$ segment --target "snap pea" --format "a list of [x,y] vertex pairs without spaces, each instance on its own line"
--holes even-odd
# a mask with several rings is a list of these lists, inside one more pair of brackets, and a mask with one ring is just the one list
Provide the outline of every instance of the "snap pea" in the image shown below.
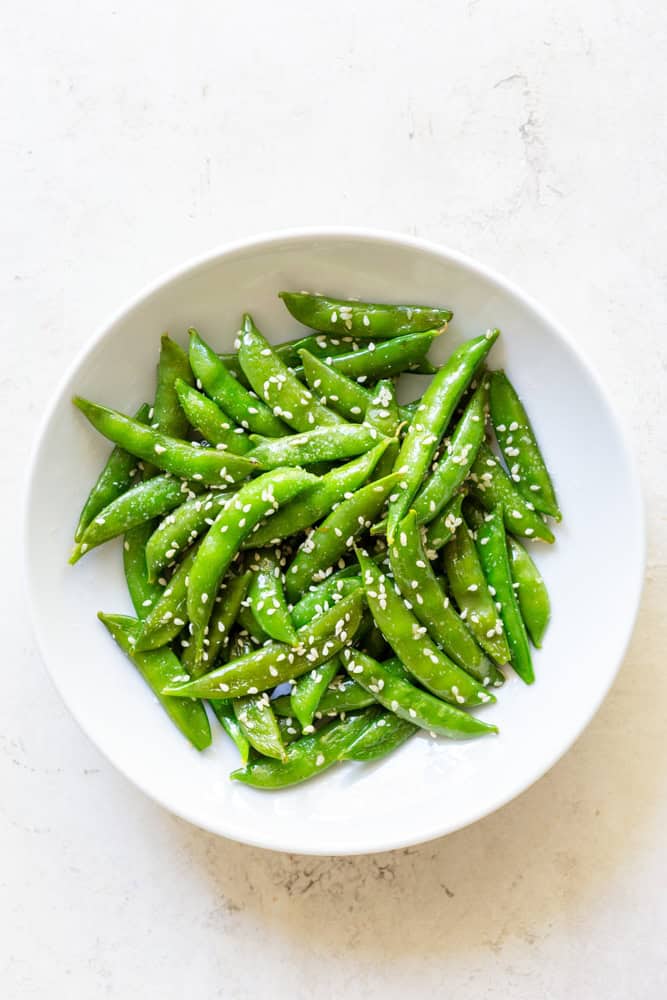
[[205,709],[200,701],[171,698],[162,693],[162,689],[165,685],[183,677],[183,669],[177,657],[169,648],[165,647],[147,652],[139,652],[134,642],[141,624],[137,620],[121,615],[113,615],[100,612],[98,616],[118,645],[128,657],[147,683],[170,718],[197,750],[204,750],[211,742],[210,727]]
[[411,510],[399,525],[397,538],[389,550],[392,574],[400,590],[422,627],[453,661],[486,686],[493,682],[495,686],[503,682],[503,677],[482,651],[452,606],[433,570],[423,547],[415,511]]
[[517,584],[516,591],[522,617],[531,640],[537,648],[541,648],[543,637],[550,619],[550,603],[548,593],[540,572],[523,545],[512,537],[508,536],[510,565],[513,581]]
[[275,437],[288,433],[288,427],[274,415],[264,402],[253,395],[233,377],[212,349],[205,343],[196,330],[190,329],[190,361],[192,369],[206,392],[220,408],[242,427],[263,435]]
[[356,649],[344,651],[342,658],[347,670],[359,684],[373,694],[381,705],[403,719],[423,729],[451,739],[463,739],[498,732],[497,726],[486,723],[416,687],[398,673]]
[[231,701],[216,700],[209,703],[220,724],[235,744],[239,752],[243,765],[247,764],[249,756],[250,745],[243,732],[239,724],[234,711],[233,705]]
[[334,564],[351,546],[356,538],[370,527],[401,478],[399,474],[393,474],[379,481],[368,484],[338,505],[335,510],[310,533],[299,548],[286,574],[286,591],[288,599],[293,603],[311,582],[319,582],[321,573]]
[[327,333],[333,331],[352,333],[356,336],[366,338],[391,338],[404,334],[426,331],[445,327],[454,314],[448,309],[416,305],[391,305],[339,299],[302,292],[284,291],[278,294],[293,317],[307,327]]
[[418,491],[456,406],[476,370],[488,353],[500,332],[496,330],[489,330],[486,334],[466,342],[456,349],[431,382],[423,396],[414,418],[408,428],[394,468],[404,470],[405,488],[400,490],[396,499],[389,506],[387,529],[388,542],[392,545],[397,524],[405,515]]
[[361,580],[358,574],[358,566],[354,565],[331,575],[323,582],[310,588],[293,608],[291,614],[292,620],[296,627],[300,628],[316,616],[328,610],[341,600],[344,596],[361,587]]
[[[375,703],[376,699],[350,677],[343,676],[330,685],[323,694],[316,710],[324,716],[334,715],[350,711],[357,711]],[[291,716],[293,712],[290,695],[284,695],[273,700],[272,705],[276,714],[283,716]]]
[[515,596],[507,548],[505,529],[501,509],[486,515],[477,531],[476,546],[480,561],[489,586],[493,588],[500,607],[500,613],[511,655],[511,663],[516,672],[526,684],[531,684],[534,680],[534,673],[527,635],[517,600]]
[[465,480],[484,439],[486,392],[484,385],[480,385],[474,392],[467,405],[435,470],[415,497],[412,505],[415,510],[418,524],[428,523],[445,507]]
[[450,501],[437,517],[426,526],[425,547],[430,559],[434,557],[431,553],[437,553],[452,537],[455,530],[463,522],[461,507],[464,497],[464,493],[459,493]]
[[370,477],[386,449],[388,442],[383,439],[373,448],[342,466],[338,466],[321,476],[317,482],[303,491],[298,497],[283,507],[264,522],[257,525],[253,532],[243,544],[243,548],[262,548],[268,545],[279,543],[282,539],[306,529],[326,515],[334,506],[356,490]]
[[307,431],[313,428],[340,424],[344,422],[340,415],[315,400],[313,395],[282,361],[262,334],[256,328],[250,316],[246,314],[243,319],[243,329],[240,337],[239,360],[245,374],[253,388],[274,414],[297,431]]
[[302,728],[296,719],[290,716],[284,717],[278,715],[277,720],[283,742],[286,745],[293,742],[301,737],[302,733]]
[[160,599],[163,591],[163,586],[151,580],[148,570],[146,554],[147,543],[154,529],[153,522],[147,521],[130,529],[125,535],[123,543],[123,558],[125,578],[132,603],[138,618],[143,619],[156,602]]
[[306,465],[322,461],[341,460],[365,453],[382,440],[377,431],[364,425],[348,424],[339,424],[320,428],[278,439],[258,439],[253,434],[250,439],[256,442],[256,446],[249,454],[262,468],[273,469],[286,465]]
[[120,495],[94,517],[75,546],[69,561],[73,565],[87,552],[136,526],[163,514],[182,504],[185,498],[195,496],[186,483],[168,475],[160,475],[138,483]]
[[472,677],[459,667],[424,634],[420,623],[398,594],[394,584],[367,555],[358,550],[357,555],[362,571],[362,580],[369,608],[377,625],[396,654],[411,674],[438,697],[456,704],[472,705],[494,701],[494,697]]
[[345,753],[343,759],[361,762],[369,762],[378,760],[385,757],[399,747],[418,731],[418,727],[411,722],[403,719],[391,712],[385,712],[378,716],[367,728]]
[[[356,422],[362,421],[377,394],[377,390],[371,390],[339,371],[323,360],[306,350],[300,350],[300,355],[303,365],[304,376],[309,386],[327,405],[332,404],[335,409],[347,419]],[[406,407],[399,410],[400,419],[408,419],[410,414]]]
[[196,543],[184,556],[180,564],[176,569],[158,599],[153,605],[144,619],[136,639],[136,648],[141,651],[158,648],[169,643],[178,636],[187,623],[187,581],[200,543]]
[[489,400],[491,417],[497,439],[516,489],[527,500],[533,503],[537,510],[560,521],[562,517],[551,478],[538,444],[528,415],[516,391],[503,371],[493,371],[490,376]]
[[399,374],[405,371],[427,374],[433,374],[437,369],[427,361],[426,355],[438,332],[433,331],[428,333],[410,334],[377,343],[371,341],[367,347],[354,351],[328,356],[324,360],[336,371],[365,383]]
[[[80,542],[86,528],[101,511],[130,487],[137,471],[137,458],[117,445],[112,451],[96,482],[89,493],[80,515],[74,537],[76,542]],[[141,423],[147,423],[150,407],[144,403],[136,413],[135,420]]]
[[[332,336],[328,337],[321,334],[312,334],[305,337],[296,338],[279,344],[271,345],[282,361],[294,371],[300,365],[299,350],[304,349],[318,357],[331,356],[348,352],[355,349],[359,349],[360,342],[349,336],[342,337]],[[240,364],[237,352],[231,353],[218,353],[218,356],[228,370],[245,386],[249,385]]]
[[302,727],[306,728],[311,725],[316,711],[323,695],[341,667],[340,660],[337,656],[327,662],[301,676],[292,689],[290,699],[293,713]]
[[233,706],[235,714],[245,738],[257,751],[267,757],[286,761],[286,751],[277,721],[270,704],[269,696],[266,692],[261,694],[247,696],[233,700]]
[[390,442],[386,451],[378,465],[374,478],[381,478],[391,473],[394,467],[399,449],[399,442],[398,437],[402,421],[401,412],[397,403],[395,385],[392,380],[386,379],[378,381],[372,393],[370,401],[365,413],[365,423],[372,427],[389,438]]
[[272,688],[283,682],[296,677],[330,659],[354,638],[361,622],[363,607],[363,593],[359,589],[343,599],[332,609],[298,630],[299,644],[293,648],[283,644],[273,642],[224,664],[201,677],[181,685],[171,685],[164,693],[186,697],[237,697]]
[[182,661],[191,677],[197,677],[215,667],[219,658],[224,658],[229,645],[232,629],[239,616],[242,604],[246,597],[252,574],[248,571],[227,576],[221,585],[215,600],[209,624],[209,630],[204,641],[204,650],[200,659],[196,660],[196,647],[189,640],[185,640]]
[[472,467],[470,477],[470,492],[488,512],[497,507],[502,508],[507,530],[511,533],[552,543],[554,539],[552,532],[533,507],[532,501],[526,501],[519,492],[486,443],[482,443]]
[[213,522],[220,510],[229,500],[232,494],[228,491],[214,491],[191,497],[170,513],[153,530],[146,544],[146,560],[150,579],[155,580],[161,571],[196,540]]
[[228,451],[240,455],[247,453],[252,447],[252,443],[242,428],[236,425],[218,406],[214,401],[190,386],[182,380],[178,379],[175,384],[177,394],[181,405],[189,423],[202,434],[205,439],[221,451]]
[[288,746],[286,752],[287,760],[281,763],[264,758],[249,762],[245,768],[234,771],[229,777],[254,787],[269,790],[294,785],[321,773],[341,759],[349,748],[378,715],[379,710],[373,707],[362,713],[331,722],[312,735],[303,736]]
[[188,434],[188,420],[181,406],[176,387],[178,381],[190,386],[194,385],[194,378],[186,352],[165,333],[161,339],[161,344],[156,391],[153,412],[152,428],[172,437],[183,438]]
[[509,662],[510,654],[504,633],[502,621],[498,615],[495,603],[491,594],[472,538],[466,524],[462,522],[443,550],[443,564],[451,593],[455,600],[459,611],[479,644],[497,665]]
[[258,461],[208,448],[197,448],[187,442],[173,438],[151,429],[118,412],[79,397],[74,397],[73,401],[95,428],[106,437],[138,457],[154,463],[160,468],[180,478],[202,482],[211,485],[219,485],[239,481],[258,469]]
[[283,468],[262,475],[242,486],[230,503],[222,508],[215,521],[202,541],[189,575],[187,602],[187,611],[192,627],[192,639],[196,647],[195,660],[198,661],[202,654],[204,640],[215,596],[226,571],[255,524],[265,517],[268,510],[275,509],[293,498],[310,483],[314,482],[314,478],[300,468]]
[[293,645],[297,643],[297,635],[287,607],[281,570],[278,559],[272,554],[267,552],[261,555],[256,566],[251,567],[255,570],[249,589],[252,612],[256,620],[270,638]]
[[239,611],[237,618],[237,624],[241,630],[240,635],[250,641],[250,648],[252,648],[251,644],[260,645],[270,638],[256,618],[250,606],[244,602]]

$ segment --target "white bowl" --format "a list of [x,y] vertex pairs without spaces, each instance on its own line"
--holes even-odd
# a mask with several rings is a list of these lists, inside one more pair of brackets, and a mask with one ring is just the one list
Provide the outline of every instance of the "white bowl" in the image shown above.
[[[462,828],[505,804],[536,781],[566,751],[588,723],[612,684],[630,636],[640,599],[644,555],[643,510],[635,464],[617,418],[595,376],[565,333],[517,288],[462,255],[407,237],[355,230],[285,232],[237,244],[177,270],[146,291],[97,334],[75,362],[46,413],[32,460],[27,507],[27,570],[35,627],[44,660],[62,697],[88,736],[120,771],[163,806],[199,826],[246,843],[279,850],[328,855],[381,851],[421,842]],[[452,306],[456,317],[431,354],[440,360],[460,341],[496,325],[503,331],[489,363],[505,366],[527,405],[554,477],[564,515],[555,546],[533,546],[551,594],[553,616],[543,649],[535,654],[536,683],[530,689],[512,676],[484,717],[498,724],[500,736],[459,744],[418,735],[390,757],[373,765],[349,764],[334,768],[315,781],[278,793],[259,792],[227,779],[238,758],[234,747],[214,721],[214,745],[201,755],[187,745],[95,617],[98,609],[131,613],[118,541],[104,545],[73,567],[66,564],[79,509],[108,452],[109,445],[91,429],[69,401],[75,392],[130,413],[152,396],[159,336],[165,329],[184,344],[188,326],[194,325],[220,350],[230,350],[242,311],[250,310],[261,328],[273,341],[296,335],[295,325],[276,296],[284,288],[302,288],[373,300],[420,302]]]

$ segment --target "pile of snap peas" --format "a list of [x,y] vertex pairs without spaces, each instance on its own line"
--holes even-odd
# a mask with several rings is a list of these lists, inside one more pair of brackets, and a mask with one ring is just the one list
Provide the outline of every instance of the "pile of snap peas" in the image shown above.
[[[135,616],[99,613],[100,620],[158,698],[171,720],[198,751],[210,746],[213,716],[236,745],[243,765],[230,776],[256,788],[275,789],[306,780],[342,760],[367,761],[384,757],[419,731],[459,740],[498,732],[496,727],[468,711],[492,703],[509,664],[527,685],[534,681],[531,646],[540,647],[551,614],[547,590],[525,542],[555,540],[547,519],[561,520],[553,485],[524,406],[504,371],[488,369],[486,360],[500,332],[493,329],[458,346],[440,368],[428,361],[428,349],[453,318],[450,309],[366,303],[298,292],[279,293],[290,314],[310,332],[274,347],[245,314],[232,353],[220,354],[192,329],[187,353],[166,334],[161,341],[155,399],[129,416],[77,396],[72,402],[115,447],[85,502],[76,529],[72,563],[111,538],[123,537],[124,572]],[[397,381],[404,371],[432,376],[422,396],[405,406],[397,401]]]

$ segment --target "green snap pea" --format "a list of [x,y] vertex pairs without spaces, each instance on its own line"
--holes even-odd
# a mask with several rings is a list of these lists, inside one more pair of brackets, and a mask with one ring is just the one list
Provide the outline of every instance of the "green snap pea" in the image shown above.
[[299,628],[306,624],[318,615],[328,610],[345,596],[355,590],[361,588],[361,580],[358,574],[358,567],[353,565],[330,576],[320,584],[313,586],[292,609],[291,616],[295,627]]
[[181,406],[176,387],[177,380],[191,386],[194,385],[194,378],[186,352],[165,333],[161,339],[161,345],[156,393],[153,411],[153,429],[176,438],[184,438],[188,431],[188,420]]
[[403,719],[423,729],[451,739],[463,739],[498,732],[497,726],[486,723],[416,687],[398,673],[356,649],[343,652],[343,661],[346,668],[356,681],[374,695],[381,705]]
[[202,434],[204,438],[219,450],[241,455],[245,454],[252,448],[252,444],[242,428],[236,425],[218,406],[215,402],[178,378],[175,385],[180,403],[189,423]]
[[311,725],[323,695],[341,667],[339,656],[332,659],[300,677],[292,689],[290,699],[293,713],[302,727],[306,728]]
[[247,764],[249,756],[250,745],[243,732],[239,724],[231,701],[214,700],[209,703],[220,724],[235,744],[239,752],[243,765]]
[[414,677],[437,696],[454,704],[472,705],[494,701],[494,697],[478,682],[458,666],[431,641],[411,609],[407,608],[394,585],[371,559],[359,550],[357,554],[362,571],[362,579],[369,608],[377,625],[398,657]]
[[258,440],[253,434],[250,439],[257,442],[256,446],[249,454],[262,468],[273,469],[286,465],[307,465],[322,461],[339,460],[356,456],[366,452],[382,440],[377,431],[364,425],[342,424],[326,427],[319,427],[314,430],[293,435],[286,438]]
[[388,442],[382,440],[375,447],[342,466],[338,466],[321,476],[317,482],[303,491],[296,499],[287,504],[264,522],[257,525],[250,537],[243,544],[243,548],[259,548],[278,543],[284,538],[304,530],[323,517],[338,503],[358,489],[371,476],[387,447]]
[[299,644],[293,648],[283,644],[272,642],[219,666],[203,676],[181,685],[172,685],[164,693],[186,697],[224,698],[255,694],[296,677],[330,659],[354,638],[362,619],[363,593],[357,590],[343,599],[332,609],[298,630]]
[[163,569],[167,566],[195,541],[205,531],[211,526],[220,510],[229,500],[232,494],[228,491],[214,491],[192,497],[170,513],[153,530],[146,544],[146,560],[150,579],[155,580]]
[[202,482],[209,485],[218,485],[240,481],[259,468],[255,458],[250,459],[208,448],[197,448],[187,442],[164,435],[118,412],[79,397],[74,397],[73,402],[100,433],[133,454],[180,478]]
[[425,547],[430,558],[446,544],[452,537],[457,527],[463,523],[461,507],[465,494],[459,493],[450,501],[437,517],[426,526]]
[[184,640],[182,662],[191,677],[197,677],[215,667],[219,658],[224,658],[229,645],[232,629],[238,618],[249,587],[252,575],[249,570],[235,574],[228,575],[221,585],[215,600],[209,624],[209,630],[205,639],[202,657],[197,662],[196,655],[196,647],[188,640]]
[[241,427],[271,437],[276,437],[288,433],[288,427],[274,415],[264,402],[253,395],[233,377],[215,353],[203,340],[195,330],[190,330],[190,361],[193,371],[209,397]]
[[[345,676],[335,680],[323,694],[316,710],[323,716],[336,715],[344,712],[357,711],[374,704],[376,700],[373,695],[367,692],[350,677]],[[275,713],[282,716],[291,716],[293,712],[290,695],[286,695],[276,698],[272,703]]]
[[196,543],[185,555],[158,599],[153,605],[144,619],[136,639],[136,648],[141,651],[155,649],[167,644],[178,636],[187,623],[187,580],[196,556],[199,543]]
[[517,491],[539,511],[560,521],[562,517],[551,478],[526,411],[516,391],[503,371],[493,371],[490,376],[489,400],[491,417],[497,440]]
[[493,596],[490,592],[475,546],[466,524],[462,523],[444,548],[443,563],[450,590],[455,600],[461,616],[465,621],[479,644],[497,665],[509,662],[510,654],[503,628],[503,623],[497,612]]
[[379,380],[371,394],[371,398],[365,414],[365,423],[390,439],[390,443],[377,468],[374,478],[381,478],[391,473],[395,464],[399,449],[399,442],[398,437],[402,422],[401,411],[397,403],[395,385],[391,379]]
[[[103,509],[129,489],[137,472],[137,458],[117,445],[112,451],[88,496],[81,512],[75,533],[75,542],[80,542],[87,527]],[[147,423],[150,407],[144,403],[136,413],[135,419],[141,423]]]
[[391,545],[399,521],[404,517],[419,489],[456,406],[478,367],[486,356],[499,335],[499,330],[490,330],[484,335],[466,342],[456,349],[434,378],[424,394],[413,420],[408,428],[394,468],[404,470],[405,489],[400,490],[396,500],[390,503],[387,526],[387,537]]
[[496,599],[500,606],[500,613],[511,655],[511,663],[517,673],[525,683],[530,684],[534,682],[534,673],[527,634],[521,615],[520,609],[514,592],[502,512],[497,510],[486,516],[477,531],[476,545],[479,558],[489,587],[493,587]]
[[256,645],[260,645],[270,638],[256,618],[251,607],[244,602],[244,605],[240,608],[237,619],[237,623],[241,630],[240,635],[248,639]]
[[136,484],[114,500],[94,517],[75,546],[69,561],[73,565],[87,552],[136,526],[163,514],[182,504],[185,499],[194,495],[186,483],[167,475],[160,475]]
[[454,314],[448,309],[416,305],[391,305],[338,299],[301,292],[284,292],[279,293],[290,314],[305,326],[326,333],[334,331],[353,334],[358,337],[369,338],[391,338],[404,334],[427,331],[446,327]]
[[132,603],[139,619],[145,618],[149,611],[160,598],[163,591],[163,586],[151,580],[148,569],[146,551],[148,541],[152,534],[154,527],[153,522],[147,521],[130,529],[125,535],[123,546],[123,558],[125,578]]
[[[356,422],[362,422],[378,391],[368,389],[306,350],[301,350],[300,355],[303,365],[304,376],[310,388],[328,405],[330,404],[347,419]],[[408,419],[410,412],[406,409],[399,409],[400,419]]]
[[291,743],[298,739],[302,736],[302,728],[296,719],[289,716],[285,717],[278,715],[277,720],[283,742],[286,745]]
[[429,523],[447,505],[466,478],[483,441],[485,432],[485,413],[486,389],[481,384],[473,394],[460,419],[442,458],[422,489],[417,494],[412,505],[416,513],[418,524]]
[[433,374],[436,369],[426,360],[426,355],[438,332],[411,334],[377,343],[370,341],[368,347],[353,351],[325,357],[326,363],[338,372],[363,383],[371,383],[381,379],[391,377],[405,371],[417,373]]
[[299,783],[321,773],[342,759],[349,748],[374,720],[379,712],[377,708],[369,708],[366,712],[329,723],[312,735],[303,736],[288,746],[286,752],[287,760],[281,763],[267,759],[260,759],[248,763],[245,768],[232,772],[231,778],[252,786],[268,790],[281,788]]
[[200,701],[172,698],[162,694],[162,687],[183,677],[183,668],[174,653],[167,647],[146,652],[138,652],[134,643],[141,624],[135,620],[126,616],[105,614],[100,612],[98,616],[118,645],[132,662],[147,683],[170,718],[197,750],[204,750],[211,742],[210,727],[205,709]]
[[297,635],[287,607],[281,570],[278,559],[274,555],[267,553],[261,556],[255,569],[249,591],[252,612],[257,622],[271,639],[293,645],[297,643]]
[[367,762],[376,761],[387,756],[402,745],[419,730],[412,722],[403,719],[391,712],[385,712],[378,716],[344,754],[344,759],[361,762]]
[[244,372],[254,390],[275,415],[297,431],[307,431],[319,427],[341,424],[344,420],[340,415],[316,401],[313,395],[274,352],[266,338],[258,331],[249,315],[244,315],[243,330],[240,338],[239,359]]
[[541,648],[543,637],[550,619],[550,604],[548,592],[539,570],[523,545],[509,535],[508,542],[512,577],[515,584],[521,615],[531,640],[537,648]]
[[503,683],[503,677],[482,651],[452,606],[433,570],[423,547],[415,511],[411,510],[399,525],[397,538],[389,550],[392,574],[404,598],[408,600],[411,608],[422,627],[453,661],[485,685]]
[[[360,343],[351,336],[339,337],[334,336],[328,337],[321,334],[311,334],[311,335],[286,341],[271,347],[285,364],[294,371],[300,364],[299,351],[303,349],[318,357],[330,356],[347,353],[353,350],[359,349]],[[221,353],[217,355],[232,374],[244,385],[249,385],[239,362],[238,353]]]
[[470,477],[470,492],[488,512],[498,507],[502,508],[507,530],[512,533],[553,543],[554,537],[550,529],[533,507],[532,501],[526,501],[519,492],[486,443],[482,443],[472,467]]
[[264,693],[255,695],[249,695],[233,700],[233,708],[242,731],[248,742],[260,753],[267,757],[286,761],[286,752],[280,729],[272,709],[268,693]]
[[399,474],[393,474],[379,481],[368,484],[338,505],[335,510],[311,532],[298,550],[286,574],[286,591],[288,599],[294,602],[310,583],[320,581],[320,575],[336,562],[352,545],[357,537],[370,527],[401,478]]
[[292,499],[307,486],[316,480],[301,468],[282,468],[263,475],[245,484],[220,512],[202,541],[189,575],[187,602],[187,611],[192,627],[192,639],[196,648],[195,661],[199,660],[203,651],[203,642],[217,590],[226,572],[242,543],[249,535],[255,525],[266,516],[268,510],[275,509]]

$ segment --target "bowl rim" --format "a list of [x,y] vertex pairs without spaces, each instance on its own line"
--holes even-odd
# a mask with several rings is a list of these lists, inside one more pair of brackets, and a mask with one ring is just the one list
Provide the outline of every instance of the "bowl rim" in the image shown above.
[[[508,804],[539,781],[571,748],[591,722],[615,681],[628,649],[636,623],[643,591],[646,561],[646,512],[638,461],[628,433],[598,372],[572,336],[538,302],[509,279],[469,255],[434,241],[377,228],[350,226],[306,226],[268,231],[226,243],[192,257],[149,282],[102,323],[80,348],[58,381],[35,431],[24,480],[22,528],[23,572],[30,618],[39,654],[51,682],[77,724],[94,746],[115,769],[153,801],[173,814],[210,833],[258,848],[320,856],[359,855],[394,850],[429,842],[475,823]],[[338,238],[364,242],[379,242],[427,253],[463,267],[518,300],[536,314],[567,346],[593,383],[617,438],[630,474],[627,482],[637,534],[637,546],[631,583],[632,602],[624,635],[611,670],[580,725],[568,735],[561,748],[536,767],[528,779],[522,778],[495,798],[453,822],[437,824],[413,836],[393,837],[388,833],[382,842],[343,845],[335,843],[296,847],[285,838],[277,840],[270,835],[253,836],[233,829],[227,824],[210,824],[179,807],[178,803],[161,798],[121,767],[107,750],[102,748],[89,730],[86,721],[70,705],[50,667],[47,654],[48,642],[42,631],[33,595],[30,553],[30,513],[36,486],[37,458],[55,411],[67,386],[87,356],[127,314],[172,282],[244,251],[274,247],[278,244]]]

